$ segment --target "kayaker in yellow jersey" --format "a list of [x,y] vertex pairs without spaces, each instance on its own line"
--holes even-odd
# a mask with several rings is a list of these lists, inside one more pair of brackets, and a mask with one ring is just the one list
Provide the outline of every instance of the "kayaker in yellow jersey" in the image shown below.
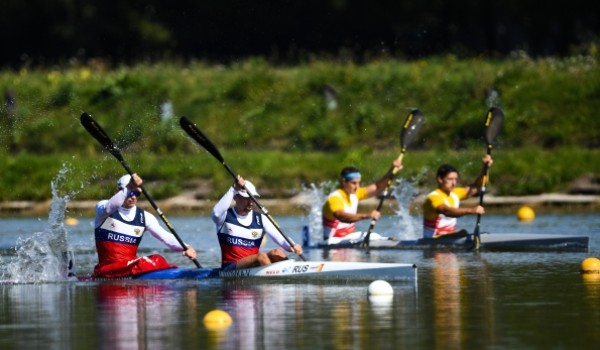
[[483,164],[482,171],[473,183],[465,187],[457,187],[459,176],[458,170],[451,165],[445,164],[438,169],[436,177],[438,184],[438,188],[429,194],[423,204],[423,214],[424,218],[423,235],[424,238],[437,238],[444,235],[453,234],[466,234],[465,231],[456,232],[456,228],[457,218],[466,215],[476,215],[485,213],[485,210],[480,204],[475,207],[460,208],[460,200],[478,195],[484,179],[486,163],[488,167],[492,165],[493,161],[491,156],[486,154],[483,158]]
[[[352,167],[347,167],[342,170],[340,176],[340,188],[329,195],[322,208],[323,235],[325,241],[330,244],[340,243],[346,241],[362,239],[364,232],[356,232],[355,223],[361,220],[379,219],[381,214],[376,209],[369,212],[358,212],[358,205],[360,201],[376,196],[384,191],[388,180],[393,173],[401,170],[403,161],[396,159],[385,175],[375,182],[363,187],[360,186],[361,180],[361,175],[359,169]],[[388,237],[383,237],[375,233],[371,233],[370,239],[388,239]]]

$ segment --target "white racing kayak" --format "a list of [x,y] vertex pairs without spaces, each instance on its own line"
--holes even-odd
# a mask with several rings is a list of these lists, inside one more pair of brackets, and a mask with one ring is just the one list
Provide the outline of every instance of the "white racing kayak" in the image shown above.
[[374,280],[378,279],[395,280],[417,280],[417,267],[413,264],[391,263],[351,262],[323,261],[306,261],[286,260],[281,262],[275,263],[269,265],[245,269],[227,270],[216,268],[175,268],[150,272],[133,277],[133,279],[196,279],[219,278],[272,278],[295,279],[351,279]]

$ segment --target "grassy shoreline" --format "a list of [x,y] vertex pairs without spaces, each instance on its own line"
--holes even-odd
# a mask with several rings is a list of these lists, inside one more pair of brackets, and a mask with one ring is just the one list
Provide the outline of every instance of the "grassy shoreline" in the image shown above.
[[[226,161],[245,177],[255,183],[264,198],[286,198],[294,195],[306,186],[328,182],[330,186],[335,186],[339,170],[346,165],[354,165],[360,167],[365,184],[381,177],[397,154],[392,151],[359,153],[355,150],[349,154],[335,153],[297,153],[270,151],[246,152],[242,150],[228,150],[223,152]],[[5,157],[0,163],[4,171],[0,188],[0,201],[32,200],[41,201],[52,198],[52,182],[60,195],[80,200],[103,198],[112,194],[117,179],[125,172],[117,160],[107,155],[83,158],[70,155],[36,156]],[[577,180],[586,175],[590,182],[597,181],[600,173],[600,162],[589,162],[598,156],[596,150],[574,149],[563,149],[550,151],[530,149],[506,149],[500,148],[495,151],[488,192],[500,196],[521,196],[553,192],[568,193],[573,190]],[[215,200],[233,181],[221,164],[204,151],[191,154],[174,154],[167,156],[123,153],[129,165],[146,180],[145,187],[156,200],[177,196],[185,192],[193,192],[196,197]],[[484,149],[479,150],[449,151],[408,151],[405,157],[404,168],[397,177],[404,179],[420,190],[425,191],[436,186],[434,176],[437,167],[443,163],[453,163],[460,171],[462,184],[470,183],[479,173]]]
[[[491,193],[498,195],[524,195],[568,191],[576,179],[586,176],[597,182],[599,176],[600,119],[596,115],[600,107],[600,71],[595,57],[546,58],[537,60],[520,56],[500,61],[488,59],[459,60],[450,55],[413,61],[377,60],[360,65],[339,61],[314,61],[296,66],[273,66],[258,57],[224,67],[197,62],[185,66],[172,62],[110,69],[100,65],[79,66],[0,72],[0,89],[12,93],[16,101],[0,105],[0,201],[30,200],[43,201],[52,197],[51,183],[61,171],[67,172],[58,185],[58,191],[79,200],[108,197],[123,168],[78,124],[81,112],[91,112],[119,146],[128,163],[147,180],[148,189],[156,199],[169,198],[191,190],[209,199],[217,198],[231,180],[220,164],[186,137],[178,125],[178,116],[185,115],[194,120],[219,148],[229,164],[260,187],[267,197],[287,198],[306,184],[334,181],[341,167],[353,164],[362,169],[364,181],[372,181],[382,174],[398,154],[400,125],[411,108],[418,107],[424,112],[427,121],[412,148],[408,150],[402,176],[423,190],[432,187],[434,170],[444,161],[458,166],[467,182],[479,171],[479,161],[485,150],[482,141],[483,119],[489,105],[501,105],[507,118],[494,152]],[[325,86],[335,87],[336,107],[322,94]]]
[[[583,195],[543,194],[545,195],[508,197],[487,196],[484,203],[488,214],[515,214],[520,207],[525,206],[531,207],[537,214],[558,213],[597,213],[600,209],[600,195]],[[216,201],[204,199],[195,199],[188,195],[184,195],[156,201],[156,203],[167,216],[209,216]],[[0,217],[45,217],[49,212],[52,202],[48,201],[24,201],[0,202]],[[297,197],[283,198],[260,199],[261,204],[269,209],[270,213],[275,216],[288,215],[305,215],[309,213],[311,204]],[[94,213],[95,200],[76,201],[67,202],[66,217],[79,218],[85,217],[92,218]],[[383,215],[394,215],[398,209],[398,202],[394,199],[388,199],[382,209]],[[411,201],[408,207],[413,215],[420,215],[420,205],[424,196],[421,195]],[[373,198],[361,203],[361,209],[375,209],[379,200]],[[146,200],[141,200],[139,206],[154,213],[154,210]],[[478,198],[473,198],[462,202],[466,206],[475,206],[478,202]]]

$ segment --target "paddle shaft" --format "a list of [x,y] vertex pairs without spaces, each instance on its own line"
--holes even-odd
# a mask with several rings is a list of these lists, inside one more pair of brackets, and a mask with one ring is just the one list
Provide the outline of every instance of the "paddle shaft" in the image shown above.
[[[88,132],[95,138],[117,159],[127,172],[129,174],[133,176],[133,172],[126,162],[116,146],[96,121],[87,113],[83,113],[81,116],[81,122]],[[148,201],[171,232],[181,246],[184,251],[187,250],[187,247],[175,230],[162,211],[156,204],[152,198],[142,186],[139,187]],[[202,268],[197,259],[191,259],[198,268]]]
[[[192,138],[209,152],[216,159],[222,164],[230,175],[237,181],[238,175],[229,164],[226,163],[223,157],[216,147],[199,129],[199,128],[186,117],[180,117],[180,125],[188,134]],[[262,206],[254,196],[248,190],[247,193],[254,203],[280,233],[292,248],[296,244],[285,234],[281,228],[271,216],[266,208]],[[302,254],[297,254],[303,261],[308,261]]]
[[[496,107],[491,107],[486,115],[485,126],[485,136],[487,147],[487,155],[491,156],[494,141],[499,133],[503,123],[504,115],[501,109]],[[484,163],[482,183],[481,184],[479,196],[480,196],[479,205],[483,207],[483,201],[489,176],[489,164]],[[475,249],[479,249],[480,243],[480,228],[481,214],[478,214],[474,231],[475,243]]]
[[[486,191],[487,180],[489,176],[489,167],[487,163],[486,163],[483,170],[484,176],[483,174],[482,184],[479,191],[479,205],[482,206],[484,201],[484,195]],[[475,238],[478,243],[480,239],[480,228],[481,214],[477,215],[476,225],[474,231]],[[491,155],[492,144],[488,144],[487,151],[487,155]]]
[[[393,169],[392,172],[388,178],[385,189],[384,190],[376,208],[377,211],[381,211],[385,198],[387,197],[393,180],[396,173],[397,173],[397,169]],[[378,219],[372,218],[369,227],[365,236],[362,243],[363,247],[368,247],[369,245],[370,236],[373,231]],[[406,149],[402,149],[401,153],[397,159],[398,161],[402,161]]]

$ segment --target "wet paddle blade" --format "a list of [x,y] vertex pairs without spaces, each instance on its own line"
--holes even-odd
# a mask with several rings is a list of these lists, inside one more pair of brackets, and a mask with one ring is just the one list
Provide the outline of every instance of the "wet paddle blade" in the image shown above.
[[185,116],[180,117],[180,125],[184,131],[198,143],[202,146],[217,159],[222,163],[224,162],[224,159],[217,148],[199,128]]
[[424,122],[424,114],[418,109],[414,109],[409,113],[403,126],[400,133],[400,141],[402,150],[404,150],[413,142],[417,135]]
[[485,126],[485,137],[488,149],[489,154],[496,138],[500,132],[503,124],[504,114],[501,109],[496,107],[491,107],[486,115]]
[[80,121],[82,125],[103,147],[114,156],[119,160],[123,159],[121,154],[119,150],[104,130],[90,114],[84,112],[80,117]]

